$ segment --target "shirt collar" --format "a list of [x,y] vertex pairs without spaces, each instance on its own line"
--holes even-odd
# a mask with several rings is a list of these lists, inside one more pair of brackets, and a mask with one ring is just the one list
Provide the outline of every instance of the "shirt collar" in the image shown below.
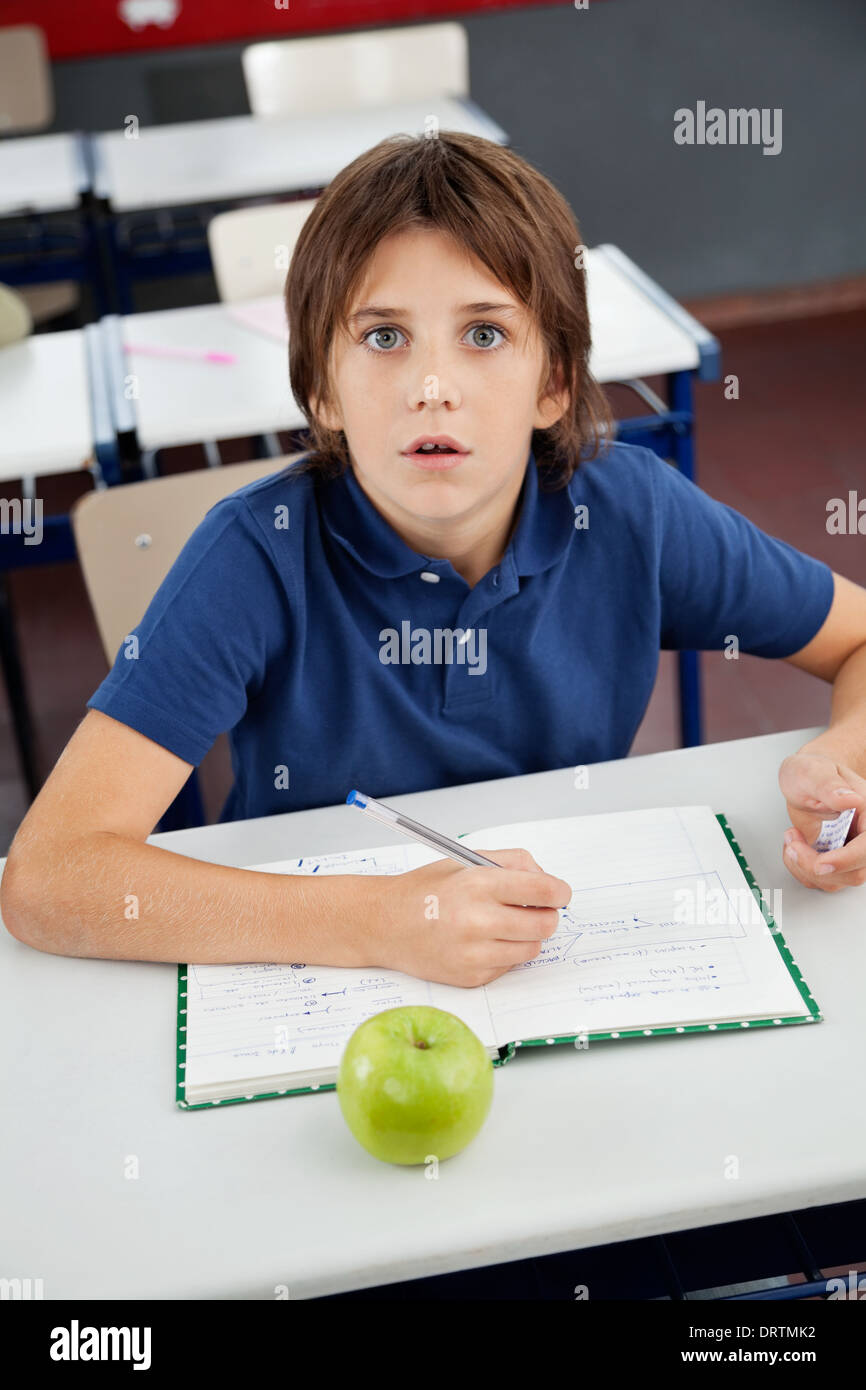
[[[332,536],[368,571],[382,578],[395,578],[423,570],[431,558],[411,549],[378,511],[360,485],[350,466],[342,474],[323,485],[321,509],[324,521]],[[534,452],[530,450],[519,501],[520,511],[517,524],[502,563],[512,557],[518,575],[530,575],[544,571],[559,559],[574,534],[574,507],[567,488],[551,491],[541,491]]]

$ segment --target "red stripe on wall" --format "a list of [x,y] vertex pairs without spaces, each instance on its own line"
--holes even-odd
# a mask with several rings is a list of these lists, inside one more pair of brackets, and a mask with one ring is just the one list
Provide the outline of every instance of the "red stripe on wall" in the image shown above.
[[[88,0],[81,4],[66,0],[0,0],[0,26],[37,23],[45,34],[52,59],[73,58],[327,31],[428,20],[471,13],[531,7],[551,0],[369,0],[365,3],[349,3],[345,0],[233,0]],[[572,0],[562,0],[570,9]]]

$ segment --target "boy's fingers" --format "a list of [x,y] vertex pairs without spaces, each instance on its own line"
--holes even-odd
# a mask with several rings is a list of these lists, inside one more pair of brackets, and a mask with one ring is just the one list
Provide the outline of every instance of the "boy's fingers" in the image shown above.
[[557,931],[559,921],[558,912],[554,909],[504,904],[496,925],[496,939],[511,942],[525,942],[529,944],[551,937]]
[[816,851],[801,838],[793,838],[784,848],[784,860],[790,872],[806,886],[835,887],[838,882],[840,886],[849,886],[859,880],[846,879],[846,875],[866,873],[866,834],[860,834],[840,849],[824,852]]
[[534,872],[545,872],[534,858],[527,850],[520,848],[514,849],[494,850],[478,849],[477,852],[493,860],[502,867]]
[[845,764],[835,763],[825,756],[798,755],[784,761],[780,769],[779,783],[789,807],[811,816],[819,816],[823,819],[834,817],[849,807],[866,808],[866,780]]
[[491,885],[498,901],[504,905],[563,908],[571,898],[572,888],[567,882],[545,872],[526,850],[504,850],[488,851],[479,849],[485,856],[494,860],[500,865],[502,872],[496,876],[497,884]]
[[525,871],[505,869],[498,877],[498,884],[493,888],[498,901],[505,905],[535,907],[561,908],[566,906],[572,895],[571,886],[565,881],[543,872],[527,875]]
[[861,834],[836,850],[821,852],[811,851],[812,856],[803,867],[820,877],[820,869],[830,865],[837,874],[858,872],[866,869],[866,834]]

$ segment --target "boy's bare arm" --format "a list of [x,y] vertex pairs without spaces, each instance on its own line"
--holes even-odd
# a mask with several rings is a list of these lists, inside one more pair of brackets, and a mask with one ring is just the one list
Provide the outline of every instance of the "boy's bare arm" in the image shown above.
[[0,886],[0,911],[7,929],[22,942],[52,954],[171,962],[224,963],[267,962],[389,968],[447,984],[473,988],[538,955],[572,893],[568,883],[543,873],[530,855],[521,850],[487,851],[501,869],[466,867],[445,859],[397,876],[336,875],[317,877],[274,874],[209,864],[145,842],[188,776],[192,766],[144,736],[92,709],[74,734],[14,838]]
[[373,943],[368,940],[366,908],[373,884],[362,876],[334,875],[323,879],[257,872],[207,863],[109,832],[96,831],[60,841],[54,839],[18,863],[11,856],[0,891],[0,909],[9,932],[37,949],[60,955],[173,962],[192,960],[198,963],[295,962],[356,966],[373,965]]
[[213,865],[145,843],[147,838],[189,775],[192,766],[134,730],[92,709],[77,729],[14,837],[0,887],[0,911],[8,931],[29,945],[54,954],[160,961],[233,962],[295,962],[312,958],[322,964],[363,965],[372,963],[360,918],[375,889],[361,876],[336,876],[318,881]]

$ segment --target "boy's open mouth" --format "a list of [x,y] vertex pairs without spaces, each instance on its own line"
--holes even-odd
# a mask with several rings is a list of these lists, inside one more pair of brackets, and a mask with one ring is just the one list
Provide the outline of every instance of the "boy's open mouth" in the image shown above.
[[451,436],[443,435],[439,436],[422,436],[413,441],[404,452],[405,455],[430,457],[463,455],[469,452],[462,445]]

